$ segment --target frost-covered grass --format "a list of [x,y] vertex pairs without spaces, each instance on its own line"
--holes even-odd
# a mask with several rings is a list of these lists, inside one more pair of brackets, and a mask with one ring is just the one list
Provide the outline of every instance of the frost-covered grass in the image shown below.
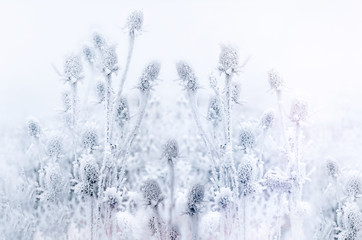
[[[236,46],[221,45],[219,59],[215,59],[215,72],[209,75],[210,90],[209,103],[203,110],[197,99],[199,92],[203,87],[191,63],[181,60],[175,64],[175,73],[184,92],[178,101],[175,109],[161,109],[159,100],[153,94],[155,88],[162,83],[158,78],[162,63],[153,60],[144,67],[132,65],[132,57],[144,20],[142,12],[136,11],[130,15],[126,24],[129,42],[125,66],[120,66],[116,48],[106,36],[97,31],[79,51],[65,59],[63,67],[54,67],[67,89],[62,95],[62,109],[54,120],[44,123],[32,116],[26,119],[24,128],[6,137],[5,153],[17,162],[3,161],[3,165],[7,172],[2,174],[0,185],[1,208],[0,223],[2,239],[255,239],[362,239],[362,217],[361,206],[362,182],[360,172],[343,167],[342,163],[318,152],[322,147],[321,138],[309,130],[310,106],[304,98],[298,96],[290,103],[283,98],[288,91],[287,83],[275,69],[266,73],[265,84],[270,86],[270,94],[275,94],[275,99],[258,118],[249,117],[241,90],[242,82],[238,79],[247,65],[247,59],[240,56]],[[138,92],[136,103],[130,100],[129,93],[123,91],[126,80],[132,82]],[[138,71],[139,77],[136,81],[127,77],[129,71]],[[169,138],[167,132],[175,126],[179,126],[175,135]],[[322,164],[314,164],[317,157]]]

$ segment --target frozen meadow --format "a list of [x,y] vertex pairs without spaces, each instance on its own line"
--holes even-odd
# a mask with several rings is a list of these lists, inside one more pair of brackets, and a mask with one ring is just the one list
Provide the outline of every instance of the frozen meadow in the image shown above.
[[[0,147],[0,239],[105,239],[210,240],[214,239],[269,240],[302,240],[306,239],[329,240],[362,240],[362,180],[360,159],[362,142],[360,98],[351,90],[344,92],[346,98],[326,93],[337,86],[326,87],[315,84],[309,95],[300,94],[297,87],[304,84],[291,81],[277,68],[264,69],[255,75],[248,73],[256,70],[253,58],[262,56],[247,52],[233,38],[212,47],[212,58],[204,61],[193,54],[188,56],[179,51],[174,62],[165,62],[152,55],[153,44],[164,36],[151,32],[158,26],[150,26],[147,19],[147,6],[139,10],[129,10],[116,30],[122,32],[122,42],[113,34],[108,34],[101,27],[91,30],[81,39],[59,60],[52,60],[46,67],[52,70],[53,79],[46,79],[61,90],[51,93],[52,88],[37,87],[50,96],[56,95],[56,106],[51,113],[45,107],[48,98],[41,99],[35,108],[41,117],[31,114],[21,122],[1,126]],[[10,116],[17,110],[1,110],[1,114]],[[164,46],[164,51],[177,46],[169,43]],[[185,37],[186,45],[193,42]]]

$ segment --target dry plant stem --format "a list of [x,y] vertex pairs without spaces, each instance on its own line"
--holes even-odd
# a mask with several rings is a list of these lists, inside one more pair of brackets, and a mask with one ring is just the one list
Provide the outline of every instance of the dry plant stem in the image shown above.
[[247,226],[246,219],[246,197],[244,196],[242,201],[243,207],[243,239],[246,240],[246,224]]
[[[219,90],[214,86],[212,86],[212,88],[215,94],[216,98],[220,104],[221,108],[221,109],[225,109],[224,102],[222,98],[220,96]],[[221,121],[223,126],[224,132],[223,130],[224,135],[224,139],[225,143],[227,141],[226,136],[227,129],[226,124],[225,117],[224,115],[226,114],[222,114],[221,119]]]
[[94,204],[95,202],[94,197],[89,197],[91,198],[90,201],[91,218],[91,234],[90,232],[91,236],[91,240],[95,239],[94,238]]
[[129,46],[127,59],[125,68],[122,75],[120,86],[117,96],[118,100],[119,99],[122,93],[125,81],[127,77],[127,75],[131,61],[134,47],[135,37],[134,33],[130,33],[129,38]]
[[77,121],[77,82],[75,82],[71,84],[72,96],[72,132],[73,150],[73,161],[75,161],[77,160],[76,145],[76,139]]
[[171,229],[172,225],[172,213],[174,202],[174,183],[175,179],[174,168],[174,164],[172,159],[168,159],[168,163],[170,168],[170,185],[171,183],[170,192],[170,199],[169,216],[169,226]]
[[106,138],[105,145],[109,147],[111,135],[111,124],[112,118],[111,97],[112,91],[111,82],[112,84],[111,78],[111,74],[107,74],[106,77],[106,95],[105,99],[106,109],[106,119],[105,134]]
[[165,239],[164,238],[162,228],[162,224],[160,216],[158,211],[158,207],[156,207],[158,206],[154,207],[154,213],[156,218],[157,224],[157,228],[158,236],[159,240],[167,240]]
[[197,240],[198,238],[198,232],[199,218],[198,214],[197,214],[190,216],[191,220],[192,237],[192,240]]
[[287,137],[285,125],[284,120],[283,110],[281,90],[277,90],[277,99],[279,116],[281,125],[283,138],[285,146],[287,152],[288,162],[288,171],[290,170],[292,162],[289,143]]

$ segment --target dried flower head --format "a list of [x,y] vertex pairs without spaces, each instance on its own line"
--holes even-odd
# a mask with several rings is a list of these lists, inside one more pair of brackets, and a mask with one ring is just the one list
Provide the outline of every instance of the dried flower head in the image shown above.
[[212,122],[213,122],[214,125],[218,124],[222,119],[222,109],[221,105],[219,101],[216,97],[211,97],[209,101],[209,103],[207,115],[207,119]]
[[147,205],[149,205],[153,207],[157,207],[159,203],[163,200],[163,198],[160,186],[159,185],[156,180],[148,180],[141,186],[141,190],[146,201]]
[[30,137],[39,138],[41,130],[40,124],[38,120],[32,117],[29,117],[27,120],[27,128],[28,134]]
[[221,47],[221,51],[219,57],[219,71],[229,75],[233,73],[236,73],[239,67],[239,55],[236,49],[230,46],[222,45]]
[[94,33],[93,34],[92,38],[94,46],[94,47],[100,50],[101,50],[106,46],[106,42],[104,37],[100,33],[96,32]]
[[295,99],[292,104],[290,112],[290,120],[297,123],[301,121],[305,121],[307,119],[308,113],[308,106],[305,100],[301,99]]
[[102,52],[102,68],[103,72],[107,75],[118,70],[118,59],[115,47],[106,47]]
[[47,154],[51,157],[59,158],[60,155],[63,154],[64,150],[63,139],[61,136],[57,135],[54,135],[50,137],[47,144]]
[[325,163],[325,168],[327,175],[334,178],[338,176],[340,169],[339,171],[339,166],[337,162],[337,161],[334,160],[330,158],[328,158]]
[[143,13],[140,11],[134,11],[128,16],[127,25],[129,32],[129,34],[132,35],[136,32],[134,31],[141,31],[142,29],[144,18]]
[[123,127],[125,123],[126,122],[130,119],[130,115],[129,110],[127,98],[123,97],[121,97],[118,101],[115,111],[115,120],[121,128],[122,127]]
[[96,129],[94,125],[93,124],[90,124],[86,125],[82,132],[81,141],[83,148],[90,150],[93,150],[98,144],[98,134]]
[[240,127],[239,142],[240,147],[244,150],[251,149],[255,146],[256,142],[256,137],[254,129],[250,126],[246,125],[244,125]]
[[44,178],[45,190],[44,194],[42,198],[45,200],[52,202],[56,202],[60,200],[61,196],[64,192],[66,184],[59,166],[58,163],[49,163],[45,168],[45,176]]
[[103,202],[112,209],[117,209],[120,204],[121,204],[122,200],[121,194],[119,193],[115,187],[109,187],[105,190],[104,195]]
[[64,69],[64,75],[68,81],[75,82],[82,78],[81,76],[83,69],[83,68],[80,57],[76,55],[72,55],[74,56],[70,56],[65,60]]
[[105,93],[106,89],[105,84],[103,81],[98,81],[96,84],[96,95],[99,103],[103,102],[105,99]]
[[179,155],[179,150],[177,141],[174,139],[169,139],[164,146],[163,156],[167,159],[170,160],[176,159]]
[[357,204],[353,203],[347,203],[343,208],[343,213],[344,211],[343,218],[343,224],[345,228],[346,228],[348,232],[353,233],[352,235],[356,235],[361,229],[362,231],[362,213],[359,208]]
[[274,126],[275,118],[275,114],[274,110],[266,110],[268,111],[264,112],[260,120],[260,125],[263,130],[267,130]]
[[362,184],[361,177],[357,175],[353,175],[348,178],[346,183],[345,188],[347,195],[354,198],[361,194],[362,194]]
[[255,175],[255,167],[253,161],[255,161],[254,157],[247,155],[246,154],[243,158],[241,163],[239,164],[237,172],[239,182],[244,185],[251,183],[254,179]]
[[205,189],[203,185],[199,184],[195,184],[192,188],[190,192],[189,192],[187,205],[186,214],[191,215],[195,215],[200,213],[202,206],[202,201],[203,203]]
[[216,203],[221,209],[225,209],[230,206],[233,202],[232,191],[228,188],[222,187],[218,193],[217,194],[215,199]]
[[160,70],[161,65],[160,63],[156,61],[152,61],[146,66],[140,78],[140,83],[139,81],[138,88],[143,92],[147,92],[151,90],[153,86],[155,81],[158,77]]
[[196,91],[199,87],[197,80],[197,79],[193,70],[190,66],[190,65],[183,61],[179,61],[181,62],[176,63],[176,66],[178,74],[184,85],[184,89],[192,92]]
[[278,72],[272,69],[273,70],[270,70],[268,74],[269,78],[269,82],[271,89],[276,90],[274,91],[279,91],[283,88],[284,84],[284,82],[283,78],[281,78]]
[[84,57],[88,63],[93,64],[95,61],[95,57],[96,57],[94,52],[92,48],[86,45],[84,46],[83,47],[82,52]]
[[80,164],[81,162],[80,168],[82,180],[82,185],[80,191],[84,194],[91,196],[92,196],[96,195],[97,191],[98,184],[99,178],[99,168],[97,163],[92,155],[85,155],[81,157]]

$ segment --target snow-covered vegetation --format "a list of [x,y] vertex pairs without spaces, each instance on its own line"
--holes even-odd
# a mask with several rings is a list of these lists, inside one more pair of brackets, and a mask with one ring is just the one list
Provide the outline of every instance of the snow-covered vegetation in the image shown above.
[[[0,239],[156,239],[160,240],[197,239],[292,239],[355,240],[362,239],[362,214],[361,210],[362,178],[358,170],[345,168],[340,161],[320,153],[321,137],[313,133],[314,128],[308,123],[313,105],[301,96],[296,96],[291,102],[283,97],[288,91],[288,81],[274,69],[266,73],[264,81],[275,98],[256,119],[243,109],[253,109],[244,100],[241,91],[243,83],[239,76],[247,71],[248,57],[240,55],[236,46],[221,44],[219,58],[215,59],[214,72],[210,73],[209,86],[202,85],[192,64],[181,59],[174,65],[174,73],[184,93],[178,97],[177,108],[161,111],[159,99],[152,93],[162,82],[159,77],[163,64],[154,59],[145,66],[135,66],[132,55],[146,20],[141,11],[133,11],[124,24],[129,42],[125,65],[120,66],[121,59],[116,50],[125,46],[117,46],[106,36],[99,32],[93,32],[82,48],[65,59],[63,66],[53,66],[66,89],[62,95],[62,106],[55,121],[45,122],[34,117],[24,120],[24,127],[7,138],[6,153],[19,160],[0,180]],[[199,104],[198,93],[207,87],[211,93],[207,107]],[[125,81],[132,83],[137,91],[125,92]],[[166,132],[180,123],[175,135],[170,138]],[[137,72],[139,79],[129,79],[129,71]],[[322,164],[313,163],[317,157]]]

